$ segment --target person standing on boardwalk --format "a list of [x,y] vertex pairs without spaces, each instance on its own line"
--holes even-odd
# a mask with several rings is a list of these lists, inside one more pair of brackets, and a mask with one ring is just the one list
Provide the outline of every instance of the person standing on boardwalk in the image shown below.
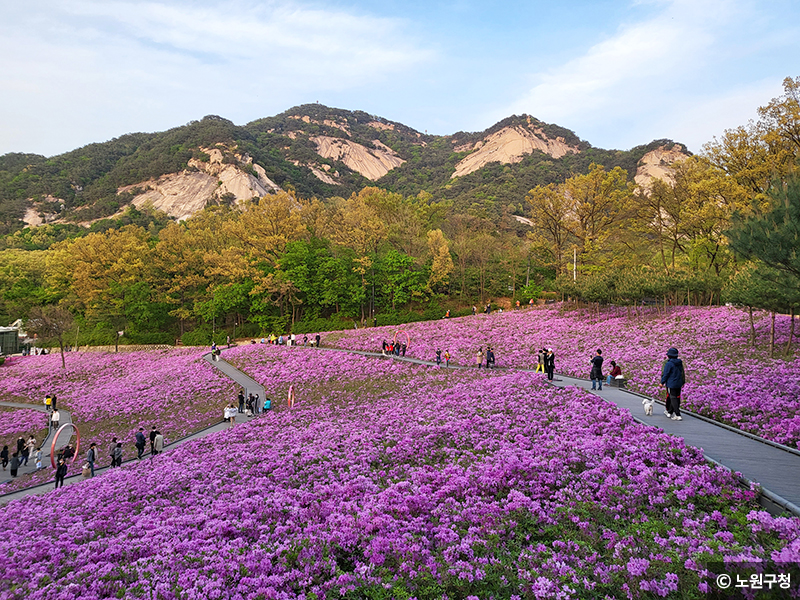
[[238,395],[238,412],[240,413],[244,413],[245,411],[245,398],[244,391],[242,390],[241,389]]
[[41,447],[38,447],[35,452],[34,457],[35,455],[35,465],[37,470],[41,469],[42,467],[42,457],[43,455]]
[[479,347],[479,348],[476,353],[475,358],[477,368],[480,369],[482,365],[484,358],[484,353],[482,347]]
[[681,390],[685,382],[685,368],[681,359],[678,358],[679,352],[675,347],[671,347],[667,352],[667,360],[662,367],[661,387],[666,387],[668,395],[668,403],[665,411],[665,415],[673,420],[678,421],[682,420],[680,409]]
[[449,361],[451,356],[449,352],[450,351],[445,351],[444,357],[445,359],[445,363],[446,367],[449,367]]
[[554,352],[552,348],[548,348],[546,353],[544,357],[544,363],[545,371],[547,374],[547,379],[552,382],[554,378],[555,356]]
[[95,461],[97,457],[96,445],[95,443],[91,443],[88,452],[87,450],[86,461],[88,466],[90,470],[90,476],[94,478],[94,474],[95,468],[94,470]]
[[315,339],[315,344],[318,349],[320,346],[321,337],[320,334],[316,334]]
[[149,435],[151,454],[152,456],[154,453],[154,446],[155,438],[157,434],[157,430],[155,426],[153,426],[151,431]]
[[5,445],[0,453],[0,462],[2,462],[2,468],[4,472],[6,470],[9,463],[9,449],[7,445]]
[[60,414],[58,410],[54,409],[51,415],[51,423],[52,427],[54,430],[58,430],[60,423]]
[[137,449],[137,458],[141,459],[143,454],[146,443],[146,439],[143,432],[143,428],[139,428],[139,430],[136,434],[135,439],[135,446]]
[[52,398],[51,394],[49,394],[45,397],[44,402],[45,406],[48,413],[50,413],[52,409]]
[[546,369],[545,368],[544,359],[546,352],[544,349],[540,349],[537,353],[537,365],[535,370],[536,374],[540,372],[545,373]]
[[602,350],[598,349],[595,356],[590,359],[590,362],[592,366],[590,376],[592,383],[592,390],[598,389],[600,392],[602,389],[603,378],[602,367],[603,363]]
[[63,487],[65,475],[67,474],[68,466],[64,458],[59,458],[58,463],[55,474],[55,489],[58,489],[59,487]]
[[494,369],[496,360],[494,352],[492,347],[487,346],[486,357],[486,369]]
[[441,356],[442,352],[441,349],[437,349],[436,352],[436,362],[437,366],[440,366],[441,362]]

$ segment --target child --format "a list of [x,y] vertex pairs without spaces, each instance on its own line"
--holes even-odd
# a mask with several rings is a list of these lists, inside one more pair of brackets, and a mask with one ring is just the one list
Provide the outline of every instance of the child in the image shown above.
[[42,452],[41,447],[38,447],[35,452],[36,469],[38,470],[42,468]]

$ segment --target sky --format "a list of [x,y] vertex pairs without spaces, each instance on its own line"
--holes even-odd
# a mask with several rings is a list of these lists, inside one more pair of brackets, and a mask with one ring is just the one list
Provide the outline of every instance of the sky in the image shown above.
[[728,130],[757,118],[757,109],[782,93],[782,80],[800,76],[800,2],[796,0],[507,0],[502,2],[395,0],[369,1],[306,0],[38,0],[34,4],[4,0],[0,5],[0,153],[25,152],[51,156],[128,133],[161,131],[215,114],[241,125],[313,101],[347,110],[361,110],[436,135],[480,131],[513,114],[525,114],[568,128],[595,147],[624,150],[662,137],[685,143],[693,153]]

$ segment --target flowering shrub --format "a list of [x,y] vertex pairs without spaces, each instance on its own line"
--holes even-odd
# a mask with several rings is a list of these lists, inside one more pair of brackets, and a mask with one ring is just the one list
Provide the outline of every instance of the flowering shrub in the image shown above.
[[11,438],[17,438],[21,436],[26,438],[30,434],[47,430],[48,424],[48,416],[42,412],[30,409],[20,409],[4,407],[0,407],[0,437]]
[[[407,356],[433,360],[436,349],[449,350],[455,363],[474,365],[477,348],[488,344],[494,346],[498,366],[534,368],[539,347],[553,347],[556,357],[556,372],[588,378],[590,370],[589,360],[597,348],[602,349],[607,371],[611,359],[620,364],[631,388],[658,397],[661,369],[667,348],[677,346],[685,363],[687,377],[682,406],[735,427],[793,447],[800,441],[800,358],[768,358],[763,343],[768,334],[769,320],[765,314],[757,315],[757,332],[762,342],[761,350],[749,348],[749,321],[746,312],[727,307],[704,309],[682,307],[673,309],[669,314],[631,318],[625,313],[596,314],[545,308],[409,324],[401,327],[412,337]],[[341,348],[379,351],[383,339],[391,340],[398,327],[380,328],[326,334],[325,341]],[[788,338],[789,317],[778,317],[777,338],[781,344]]]
[[135,463],[59,491],[10,503],[0,513],[0,599],[142,598],[195,599],[524,597],[531,598],[592,598],[673,594],[688,598],[704,597],[704,561],[747,557],[799,559],[798,519],[774,519],[753,507],[754,492],[738,488],[731,474],[704,464],[700,451],[684,447],[681,441],[634,422],[631,416],[578,389],[555,390],[527,372],[483,373],[438,370],[314,350],[253,347],[237,350],[238,360],[272,377],[273,390],[292,382],[297,390],[296,409],[281,408],[246,424],[183,445],[146,463]]
[[[59,406],[70,411],[85,443],[96,442],[100,450],[101,463],[107,458],[105,451],[114,436],[124,443],[124,457],[135,455],[134,436],[139,427],[144,427],[147,434],[154,425],[162,432],[167,443],[221,420],[223,405],[233,399],[236,393],[232,382],[202,360],[202,350],[196,348],[120,353],[72,353],[67,358],[65,370],[60,367],[61,358],[57,354],[19,358],[6,364],[0,382],[0,398],[7,396],[40,404],[47,393],[56,393]],[[2,490],[6,492],[16,487],[24,487],[52,477],[52,470],[46,469],[29,477],[22,477]]]

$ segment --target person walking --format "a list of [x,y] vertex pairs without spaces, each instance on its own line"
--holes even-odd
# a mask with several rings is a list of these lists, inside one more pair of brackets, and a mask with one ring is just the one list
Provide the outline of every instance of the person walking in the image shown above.
[[52,427],[54,430],[58,430],[60,423],[60,414],[58,410],[54,409],[51,415],[51,423]]
[[4,472],[6,470],[9,463],[9,450],[8,445],[4,445],[3,449],[0,452],[0,462],[2,462],[2,468]]
[[27,445],[27,452],[28,456],[32,457],[37,447],[37,441],[34,435],[31,435],[28,440]]
[[16,452],[14,452],[11,458],[10,465],[10,473],[12,478],[17,476],[18,472],[18,469],[20,465],[19,454]]
[[41,469],[42,467],[42,457],[43,455],[41,447],[36,448],[35,457],[35,465],[37,470]]
[[436,362],[437,366],[440,366],[441,362],[441,357],[442,353],[441,349],[437,349],[436,352]]
[[59,487],[63,487],[64,479],[66,475],[68,470],[68,465],[63,457],[58,459],[58,463],[55,474],[55,489],[58,489]]
[[45,406],[48,413],[50,413],[52,409],[52,396],[49,394],[45,396],[44,402]]
[[540,349],[537,353],[537,363],[535,373],[539,373],[540,372],[545,373],[545,368],[544,359],[546,352],[544,349]]
[[240,413],[244,413],[245,411],[245,398],[244,391],[240,389],[238,396],[238,412]]
[[91,475],[89,476],[94,477],[94,468],[96,457],[97,459],[96,452],[96,443],[91,443],[88,452],[87,450],[86,461],[88,466],[90,470]]
[[320,346],[321,337],[320,334],[316,334],[315,339],[315,345],[318,349]]
[[118,441],[116,437],[113,437],[108,450],[108,455],[111,461],[110,467],[114,467],[115,466],[114,462],[114,457],[115,449],[117,446]]
[[122,443],[118,442],[113,452],[112,457],[112,466],[121,467],[123,454]]
[[449,352],[450,351],[445,351],[445,353],[444,355],[446,368],[449,368],[449,361],[451,356]]
[[591,367],[590,377],[592,382],[592,390],[602,391],[603,376],[602,369],[603,362],[602,349],[597,349],[595,356],[590,359]]
[[544,357],[544,362],[545,370],[547,374],[547,379],[552,382],[554,378],[555,356],[554,352],[552,348],[548,348],[546,353]]
[[681,359],[678,358],[679,352],[675,347],[671,347],[667,352],[667,360],[662,367],[661,387],[666,388],[668,396],[668,403],[665,411],[665,415],[673,420],[678,421],[682,420],[680,409],[681,390],[685,382],[685,367]]
[[[164,440],[163,436],[160,431],[156,431],[156,436],[154,440],[154,449],[153,456],[154,456],[163,452],[164,444]],[[235,418],[235,412],[234,415]]]
[[144,450],[146,443],[146,439],[143,432],[143,428],[139,428],[139,430],[136,434],[135,439],[135,446],[137,449],[137,459],[141,459],[143,455]]
[[494,369],[496,360],[494,352],[492,347],[487,346],[486,357],[486,369]]
[[479,370],[481,368],[484,358],[484,353],[482,347],[479,347],[479,348],[476,353],[475,358],[476,366]]
[[153,426],[149,435],[150,447],[151,455],[154,455],[154,444],[155,438],[157,434],[157,430],[155,426]]

